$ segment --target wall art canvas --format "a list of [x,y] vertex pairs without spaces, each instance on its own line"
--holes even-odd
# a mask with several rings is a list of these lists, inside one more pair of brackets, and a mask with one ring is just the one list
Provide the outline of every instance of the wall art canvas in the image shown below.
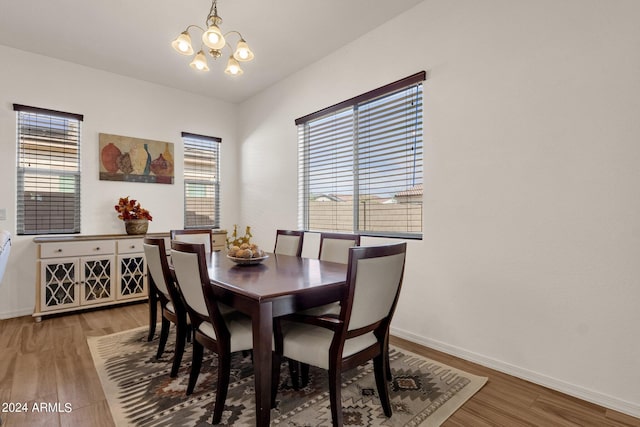
[[174,184],[174,143],[99,133],[100,180],[136,182],[168,184]]

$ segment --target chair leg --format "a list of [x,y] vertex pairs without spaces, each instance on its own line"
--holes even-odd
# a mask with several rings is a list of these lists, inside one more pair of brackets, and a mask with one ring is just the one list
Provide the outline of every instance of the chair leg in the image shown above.
[[254,360],[253,356],[254,356],[252,348],[251,350],[246,350],[242,351],[242,356],[245,357],[250,356],[252,364],[253,364]]
[[176,335],[175,351],[173,363],[170,375],[170,377],[175,378],[178,373],[182,359],[185,347],[185,343],[187,334],[187,329],[186,325],[182,325],[180,322],[176,327],[177,332]]
[[388,356],[386,359],[386,365],[385,369],[386,373],[386,377],[387,381],[392,381],[393,379]]
[[149,306],[149,333],[146,341],[151,341],[155,333],[157,318],[157,297],[154,292],[150,289],[148,302]]
[[214,405],[212,424],[219,424],[221,420],[223,412],[227,394],[230,378],[230,363],[231,355],[227,352],[220,352],[226,354],[218,354],[218,359],[217,386],[216,397]]
[[388,366],[388,356],[384,353],[373,358],[374,366],[374,373],[379,396],[385,416],[391,417],[392,413],[388,389],[388,384],[386,380],[386,369]]
[[290,359],[288,359],[288,363],[289,373],[291,380],[292,386],[294,390],[299,390],[300,386],[299,375],[299,371],[300,363],[297,361]]
[[329,381],[330,401],[332,417],[333,427],[343,427],[343,418],[341,400],[341,371],[338,369],[329,369]]
[[301,387],[304,387],[303,388],[307,386],[309,382],[309,370],[310,366],[309,365],[304,363],[300,363],[301,369],[300,367]]
[[389,332],[388,329],[385,338],[384,350],[386,353],[385,360],[386,366],[385,366],[387,381],[391,381],[394,379],[393,378],[390,366],[389,353]]
[[204,349],[201,343],[200,344],[195,338],[193,341],[193,345],[192,364],[186,394],[189,395],[193,393],[199,374],[202,362]]
[[163,316],[162,319],[160,337],[157,354],[156,355],[156,359],[159,359],[162,355],[164,351],[168,337],[169,333],[170,325],[170,321]]

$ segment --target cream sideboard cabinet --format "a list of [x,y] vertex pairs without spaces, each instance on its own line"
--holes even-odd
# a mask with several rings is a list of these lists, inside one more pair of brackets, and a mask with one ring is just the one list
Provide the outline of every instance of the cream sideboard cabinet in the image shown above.
[[[53,314],[147,299],[148,291],[143,245],[144,236],[112,235],[96,235],[94,236],[51,236],[34,238],[37,248],[36,300],[33,316],[36,321],[41,321],[42,316]],[[149,236],[169,238],[167,233],[156,233]]]
[[227,231],[224,229],[212,229],[212,238],[211,247],[212,251],[222,251],[226,250],[227,244]]

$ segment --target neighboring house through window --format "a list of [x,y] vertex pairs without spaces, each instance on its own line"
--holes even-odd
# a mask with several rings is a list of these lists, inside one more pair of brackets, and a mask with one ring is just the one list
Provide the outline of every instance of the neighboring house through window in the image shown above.
[[14,104],[17,120],[17,235],[72,233],[80,233],[80,147],[82,115]]
[[305,230],[351,232],[368,235],[422,238],[423,154],[423,108],[422,83],[426,77],[425,71],[406,78],[298,119],[299,163],[299,226]]
[[220,224],[220,152],[221,138],[212,137],[183,132],[182,137],[184,144],[184,190],[185,197],[184,204],[185,228],[219,228]]

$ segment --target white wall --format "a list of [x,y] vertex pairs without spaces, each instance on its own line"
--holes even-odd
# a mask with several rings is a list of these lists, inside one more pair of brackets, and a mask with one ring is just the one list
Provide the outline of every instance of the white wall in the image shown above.
[[[172,228],[183,228],[182,131],[222,137],[222,170],[234,172],[236,168],[237,106],[160,86],[9,48],[0,45],[2,64],[0,68],[0,142],[2,149],[0,159],[0,208],[7,209],[7,221],[0,221],[0,227],[10,230],[14,235],[14,241],[6,274],[0,288],[0,318],[33,313],[35,293],[35,247],[30,236],[15,236],[16,121],[13,103],[83,114],[81,156],[82,234],[123,234],[124,227],[113,208],[120,196],[129,196],[138,200],[152,213],[149,232],[167,232]],[[108,133],[170,142],[174,143],[175,171],[175,184],[169,185],[100,181],[98,173],[98,133]],[[227,226],[226,221],[237,217],[238,201],[236,180],[231,178],[222,181],[222,225]]]
[[422,70],[429,71],[425,87],[425,190],[424,240],[410,243],[404,288],[394,323],[393,333],[640,417],[640,200],[638,189],[640,178],[640,40],[639,1],[564,0],[524,1],[500,0],[426,0],[413,9],[302,71],[298,72],[241,105],[241,223],[253,225],[254,240],[272,246],[276,228],[296,228],[296,131],[293,119]]

